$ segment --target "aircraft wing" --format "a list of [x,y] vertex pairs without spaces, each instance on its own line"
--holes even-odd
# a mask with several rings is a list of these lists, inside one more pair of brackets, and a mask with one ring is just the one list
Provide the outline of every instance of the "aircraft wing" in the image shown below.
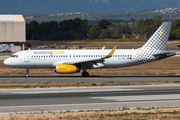
[[86,59],[79,60],[65,61],[57,61],[53,63],[53,66],[56,66],[58,64],[69,64],[73,65],[74,63],[74,65],[85,64],[92,64],[103,63],[105,59],[107,59],[113,56],[114,53],[117,47],[116,45],[111,51],[109,54],[104,57],[100,58],[96,58]]

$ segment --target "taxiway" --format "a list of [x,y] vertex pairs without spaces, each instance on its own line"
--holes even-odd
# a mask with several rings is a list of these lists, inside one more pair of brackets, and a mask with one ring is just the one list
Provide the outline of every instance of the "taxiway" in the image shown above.
[[107,82],[112,81],[115,83],[119,82],[134,83],[139,83],[160,82],[171,82],[180,81],[180,76],[176,76],[160,75],[143,75],[126,75],[128,76],[122,75],[90,75],[90,77],[83,77],[80,75],[30,75],[30,77],[26,77],[23,75],[1,75],[0,78],[0,84],[9,83],[32,83],[30,84],[37,83],[82,83],[80,82],[89,83],[105,83],[103,82],[109,83]]

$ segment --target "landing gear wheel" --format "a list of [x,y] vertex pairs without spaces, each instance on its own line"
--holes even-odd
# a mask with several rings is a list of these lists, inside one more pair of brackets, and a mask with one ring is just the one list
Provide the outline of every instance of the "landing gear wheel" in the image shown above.
[[29,77],[29,74],[25,74],[25,77]]
[[85,77],[89,77],[89,73],[87,72],[82,72],[82,76]]

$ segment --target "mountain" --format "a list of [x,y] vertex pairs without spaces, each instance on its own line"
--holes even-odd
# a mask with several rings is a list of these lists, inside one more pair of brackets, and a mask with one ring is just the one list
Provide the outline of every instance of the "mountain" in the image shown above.
[[0,14],[20,14],[27,15],[38,14],[55,13],[74,12],[86,12],[105,13],[118,13],[129,12],[140,11],[149,9],[168,8],[176,8],[180,7],[180,0],[131,0],[1,0],[0,3]]

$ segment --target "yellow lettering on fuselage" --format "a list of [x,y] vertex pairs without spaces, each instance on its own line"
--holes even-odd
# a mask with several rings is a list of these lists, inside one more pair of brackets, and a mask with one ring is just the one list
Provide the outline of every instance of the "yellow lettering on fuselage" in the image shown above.
[[54,54],[65,54],[65,52],[63,51],[53,51]]

